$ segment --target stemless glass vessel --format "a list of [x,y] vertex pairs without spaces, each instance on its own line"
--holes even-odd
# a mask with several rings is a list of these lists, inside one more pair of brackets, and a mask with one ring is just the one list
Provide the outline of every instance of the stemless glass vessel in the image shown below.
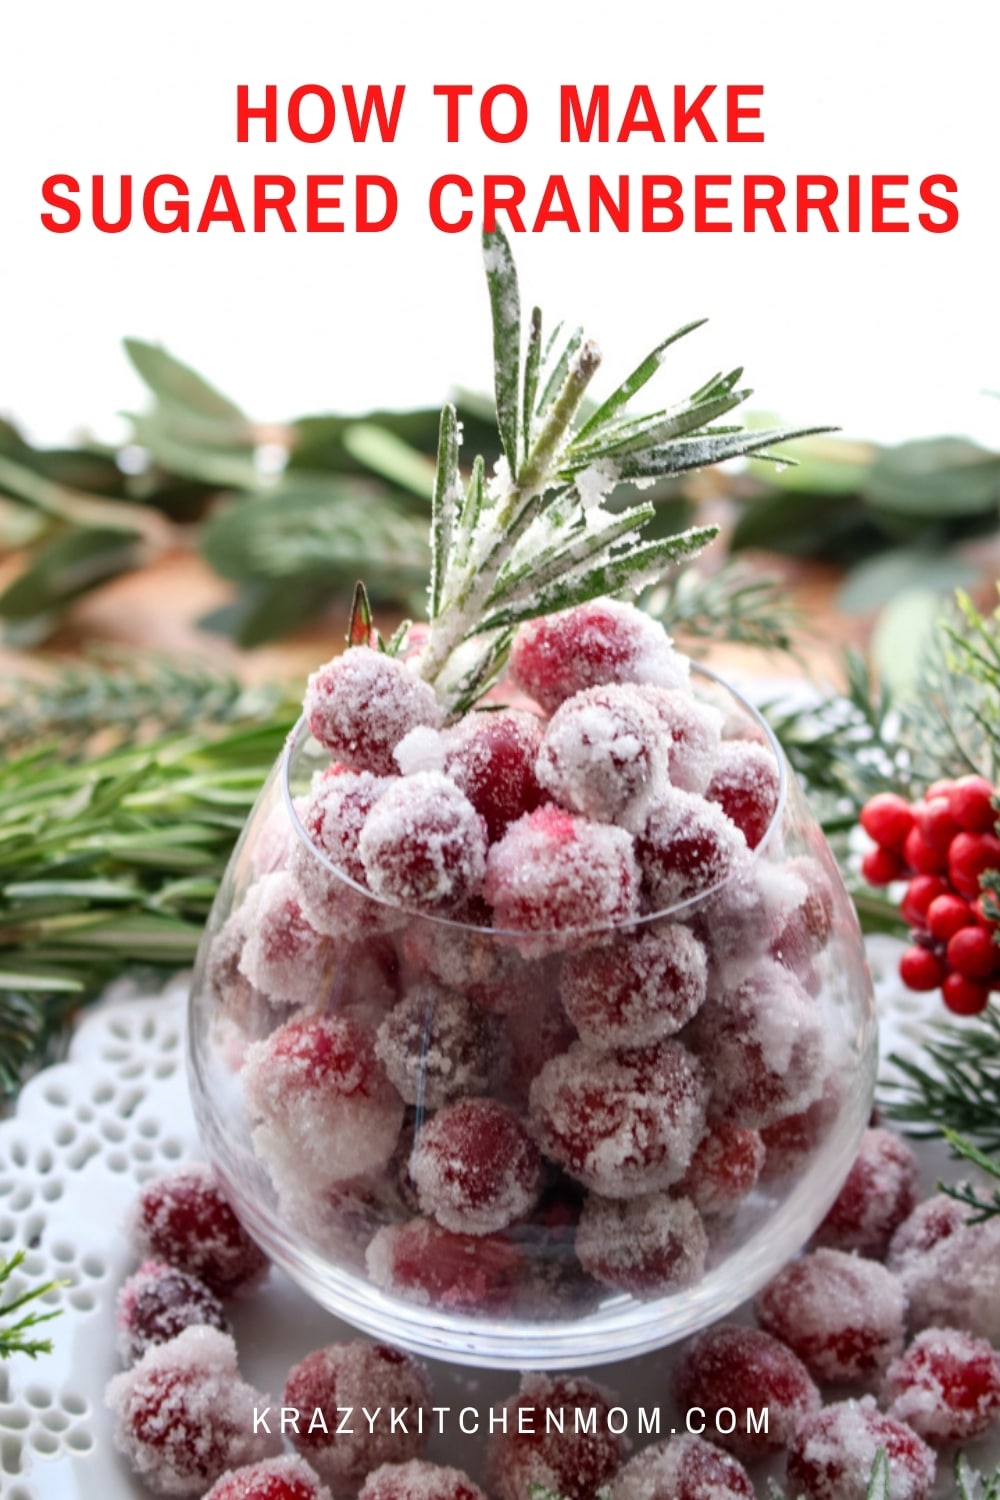
[[[687,901],[611,928],[516,933],[392,907],[334,866],[311,842],[302,821],[309,792],[331,761],[300,722],[255,806],[223,882],[198,957],[190,1009],[189,1060],[194,1105],[205,1147],[244,1223],[274,1261],[320,1303],[370,1334],[453,1361],[498,1367],[561,1369],[639,1354],[685,1336],[727,1313],[757,1290],[810,1236],[839,1190],[868,1120],[877,1061],[873,1004],[861,933],[833,859],[768,727],[748,702],[709,673],[695,669],[698,697],[722,710],[726,738],[756,741],[776,758],[778,805],[759,844],[726,879]],[[698,949],[703,996],[692,1015],[678,1006],[655,1039],[620,1016],[605,1037],[584,1014],[665,943],[682,955]],[[461,1130],[469,1099],[496,1104],[485,1168]],[[475,1205],[478,1168],[504,1178],[482,1214]],[[304,887],[324,911],[323,932],[306,922],[297,898]],[[447,1187],[465,1179],[464,1208],[450,1209]]]

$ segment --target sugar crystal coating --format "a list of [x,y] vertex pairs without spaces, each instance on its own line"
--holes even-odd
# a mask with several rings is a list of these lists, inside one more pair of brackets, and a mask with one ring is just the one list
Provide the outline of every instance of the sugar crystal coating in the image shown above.
[[304,912],[298,883],[289,871],[281,871],[264,877],[250,890],[244,907],[247,937],[239,963],[240,970],[255,987],[276,1001],[320,1008],[325,1001],[335,950],[330,938],[315,929]]
[[905,1141],[891,1131],[877,1127],[868,1129],[863,1135],[857,1155],[838,1197],[815,1233],[814,1243],[857,1253],[874,1259],[884,1258],[894,1233],[916,1206],[919,1197],[917,1163],[913,1151]]
[[513,1302],[517,1283],[526,1268],[522,1251],[501,1236],[462,1234],[447,1229],[430,1219],[418,1218],[406,1222],[387,1225],[376,1233],[365,1252],[369,1277],[376,1286],[415,1303],[457,1312],[470,1311],[492,1316],[508,1312]]
[[550,714],[566,699],[584,689],[605,683],[622,682],[647,683],[673,689],[687,689],[690,666],[688,659],[675,652],[663,627],[634,606],[609,599],[599,599],[519,625],[512,644],[508,671],[516,684]]
[[385,1068],[387,1075],[405,1102],[433,1110],[457,1098],[486,1092],[490,1082],[493,1034],[488,1015],[460,994],[427,980],[413,985],[380,1025],[376,1040],[376,1051]]
[[348,1015],[295,1019],[249,1049],[242,1076],[254,1147],[278,1186],[303,1182],[316,1193],[386,1164],[391,1156],[402,1124],[404,1104],[386,1077],[368,1030]]
[[921,1203],[895,1233],[885,1262],[900,1278],[908,1300],[908,1323],[911,1333],[932,1325],[961,1329],[1000,1341],[1000,1219],[973,1224],[967,1222],[967,1209],[945,1194],[938,1194]]
[[302,827],[312,847],[297,839],[288,866],[297,883],[299,899],[306,917],[318,931],[336,936],[351,933],[365,924],[366,908],[372,909],[367,925],[372,926],[379,913],[378,903],[370,902],[336,877],[312,851],[314,847],[358,886],[367,887],[365,870],[358,851],[358,842],[364,823],[379,797],[391,783],[388,778],[346,771],[318,782],[301,813]]
[[[720,1323],[687,1345],[675,1370],[674,1394],[677,1407],[683,1411],[698,1407],[704,1410],[707,1427],[721,1446],[744,1458],[761,1457],[787,1448],[800,1421],[820,1409],[820,1394],[803,1363],[782,1343],[762,1330]],[[728,1408],[737,1412],[738,1422],[733,1432],[722,1431],[715,1418]],[[759,1414],[763,1408],[769,1413],[766,1428],[748,1420],[748,1412]]]
[[816,1379],[834,1383],[867,1382],[882,1372],[904,1348],[905,1295],[897,1279],[879,1263],[833,1249],[820,1249],[788,1264],[757,1298],[757,1314],[760,1325],[794,1351]]
[[523,1121],[509,1107],[488,1098],[471,1098],[445,1105],[418,1131],[409,1167],[423,1211],[433,1215],[441,1225],[454,1231],[478,1235],[494,1233],[526,1215],[537,1200],[541,1184],[541,1163],[538,1151]]
[[499,929],[542,934],[577,929],[601,929],[627,920],[638,910],[639,880],[631,836],[625,830],[585,820],[549,804],[519,819],[489,851],[484,894],[494,909],[494,922]]
[[358,1494],[358,1500],[487,1500],[486,1496],[464,1471],[418,1459],[413,1459],[403,1464],[385,1464],[373,1470],[367,1477]]
[[431,685],[421,681],[405,663],[364,645],[348,650],[310,675],[303,707],[312,735],[348,768],[389,776],[396,772],[392,751],[401,738],[417,725],[439,726],[443,715]]
[[698,1436],[682,1434],[649,1446],[629,1461],[620,1471],[610,1486],[610,1500],[755,1500],[755,1489],[745,1469],[735,1458]]
[[457,907],[481,888],[485,868],[487,841],[485,823],[462,792],[441,772],[424,772],[396,780],[374,805],[359,836],[358,851],[371,889],[386,900],[419,910],[442,911]]
[[220,1299],[195,1277],[162,1261],[148,1260],[121,1285],[116,1302],[116,1320],[118,1332],[118,1349],[124,1364],[132,1364],[151,1347],[169,1341],[189,1326],[205,1324],[227,1334],[230,1330]]
[[762,1128],[760,1133],[766,1152],[760,1180],[768,1182],[787,1177],[802,1170],[815,1151],[820,1147],[837,1117],[843,1100],[844,1083],[840,1073],[831,1072],[824,1079],[818,1097],[803,1110],[795,1111]]
[[203,1163],[192,1163],[145,1183],[131,1209],[128,1224],[130,1242],[142,1258],[164,1261],[197,1278],[222,1299],[254,1289],[266,1273],[268,1260],[236,1217],[213,1170]]
[[780,786],[780,772],[772,747],[743,740],[729,740],[720,747],[705,795],[718,804],[743,834],[749,848],[756,848],[763,838],[777,809]]
[[746,844],[742,834],[718,806],[695,794],[670,786],[652,803],[644,825],[637,837],[636,850],[644,881],[653,910],[663,911],[711,890],[725,880],[746,852]]
[[878,1411],[872,1398],[835,1403],[803,1419],[795,1433],[789,1448],[787,1475],[790,1491],[804,1500],[862,1500],[868,1490],[870,1474],[879,1448],[885,1450],[889,1474],[887,1494],[890,1500],[928,1500],[935,1476],[934,1454],[908,1426]]
[[[531,1375],[523,1377],[520,1391],[502,1404],[508,1415],[506,1431],[496,1425],[488,1440],[484,1468],[486,1483],[498,1500],[532,1500],[535,1485],[569,1500],[596,1500],[598,1490],[611,1479],[628,1451],[625,1438],[612,1432],[607,1416],[617,1400],[612,1393],[586,1379],[570,1375]],[[548,1421],[547,1413],[562,1414],[561,1420]],[[577,1413],[585,1419],[578,1423]]]
[[724,991],[702,1007],[692,1024],[691,1041],[696,1052],[705,1059],[712,1086],[711,1114],[735,1124],[760,1129],[793,1112],[801,1111],[818,1096],[823,1085],[824,1047],[823,1014],[795,978],[778,964],[762,962],[734,989]]
[[766,1151],[759,1132],[722,1121],[711,1121],[701,1139],[684,1176],[675,1190],[687,1196],[703,1216],[712,1217],[732,1213],[753,1188],[760,1177]]
[[222,1476],[205,1496],[203,1500],[331,1500],[330,1490],[324,1485],[309,1464],[298,1455],[284,1455],[228,1472]]
[[115,1420],[115,1443],[134,1470],[156,1494],[168,1496],[199,1496],[228,1469],[270,1456],[280,1448],[279,1436],[254,1430],[253,1412],[268,1405],[270,1399],[240,1380],[233,1338],[213,1328],[198,1326],[188,1328],[168,1343],[151,1347],[136,1365],[110,1380],[105,1397]]
[[659,1193],[624,1201],[589,1195],[584,1205],[576,1237],[576,1253],[584,1269],[598,1281],[641,1298],[656,1297],[697,1282],[704,1274],[708,1240],[700,1214],[688,1199]]
[[721,742],[722,714],[712,705],[700,702],[687,691],[640,685],[634,690],[654,712],[667,740],[667,776],[671,785],[690,792],[704,794],[710,781]]
[[668,742],[656,716],[630,684],[611,684],[582,691],[561,704],[546,727],[538,754],[536,769],[539,783],[557,804],[584,817],[633,829],[641,823],[653,798],[659,795],[667,785]]
[[446,733],[443,769],[455,782],[486,822],[490,842],[496,842],[513,822],[542,803],[544,795],[536,774],[535,765],[542,737],[542,725],[537,716],[514,710],[470,714]]
[[[298,1411],[297,1430],[290,1433],[293,1442],[335,1492],[354,1492],[370,1470],[384,1463],[401,1463],[420,1456],[426,1445],[423,1418],[429,1415],[432,1392],[427,1370],[416,1358],[388,1345],[357,1340],[317,1348],[295,1364],[286,1379],[282,1406]],[[347,1408],[361,1418],[362,1408],[375,1415],[371,1421],[363,1419],[341,1423],[337,1414]],[[321,1422],[314,1419],[317,1409],[324,1414]]]
[[633,1198],[664,1188],[682,1177],[704,1128],[707,1090],[701,1065],[679,1041],[668,1040],[646,1047],[603,1053],[579,1043],[546,1064],[530,1087],[530,1110],[542,1149],[587,1187],[610,1198]]
[[688,928],[681,924],[663,922],[643,927],[600,948],[567,954],[561,970],[561,998],[565,1010],[584,1040],[601,1046],[640,1045],[659,1040],[678,1031],[694,1016],[706,997],[707,963],[704,949]]
[[891,1416],[905,1423],[932,1445],[964,1443],[987,1432],[1000,1416],[1000,1355],[988,1341],[954,1329],[930,1328],[917,1335],[904,1354],[889,1367],[882,1388],[882,1399]]

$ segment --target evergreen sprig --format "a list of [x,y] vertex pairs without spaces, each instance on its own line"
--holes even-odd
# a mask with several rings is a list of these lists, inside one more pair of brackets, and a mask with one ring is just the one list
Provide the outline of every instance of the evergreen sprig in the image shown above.
[[751,452],[766,458],[774,444],[820,429],[774,429],[753,432],[716,423],[751,393],[738,385],[742,369],[715,375],[677,406],[641,416],[629,415],[627,406],[657,372],[669,347],[700,325],[692,322],[664,339],[601,404],[584,416],[584,400],[601,359],[597,346],[577,329],[564,338],[559,327],[543,348],[541,311],[532,310],[523,360],[520,291],[511,249],[502,232],[484,234],[484,257],[492,313],[496,411],[504,455],[486,484],[480,459],[465,483],[459,467],[460,432],[454,407],[446,407],[441,417],[431,531],[430,635],[419,666],[451,714],[461,713],[502,669],[513,630],[522,621],[609,593],[638,592],[658,581],[669,567],[698,553],[716,535],[717,527],[692,528],[671,536],[647,540],[641,533],[656,511],[649,503],[613,511],[603,504],[615,487],[627,481],[640,485]]
[[918,1063],[894,1054],[888,1059],[903,1076],[896,1082],[883,1085],[883,1103],[887,1114],[905,1126],[909,1134],[926,1138],[952,1132],[954,1137],[971,1138],[985,1151],[1000,1152],[1000,1013],[990,1006],[979,1016],[959,1023],[941,1022],[924,1039],[922,1060]]
[[[5,1289],[26,1258],[26,1252],[20,1249],[8,1259],[0,1259],[0,1360],[8,1358],[16,1353],[26,1355],[34,1360],[39,1354],[52,1353],[51,1339],[37,1339],[30,1336],[36,1328],[58,1316],[61,1308],[42,1313],[35,1308],[27,1312],[22,1311],[66,1283],[61,1281],[53,1281],[18,1292],[9,1300],[5,1300]],[[12,1322],[8,1321],[17,1313],[23,1314]]]

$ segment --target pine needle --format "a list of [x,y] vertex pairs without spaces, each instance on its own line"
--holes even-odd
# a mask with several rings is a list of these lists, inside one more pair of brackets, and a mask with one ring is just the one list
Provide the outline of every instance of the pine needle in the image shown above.
[[33,1359],[40,1354],[52,1353],[51,1339],[36,1339],[28,1336],[34,1329],[58,1316],[61,1308],[43,1313],[35,1310],[25,1313],[13,1323],[8,1321],[14,1314],[68,1283],[61,1281],[52,1281],[17,1293],[9,1300],[3,1300],[6,1288],[26,1257],[25,1250],[19,1250],[6,1260],[0,1260],[0,1360],[9,1358],[13,1354],[23,1354]]

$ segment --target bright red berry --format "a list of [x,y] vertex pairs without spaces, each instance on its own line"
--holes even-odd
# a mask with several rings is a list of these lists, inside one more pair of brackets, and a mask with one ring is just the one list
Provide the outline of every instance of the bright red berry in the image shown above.
[[949,893],[938,896],[930,903],[926,913],[926,926],[932,937],[939,941],[947,942],[958,932],[972,923],[974,919],[970,904],[960,897]]
[[947,1008],[957,1015],[973,1015],[981,1013],[986,1007],[989,997],[989,985],[956,972],[947,975],[941,986],[944,1002]]
[[909,803],[901,796],[895,793],[879,793],[865,803],[860,816],[861,826],[882,849],[900,850],[914,825],[914,813]]
[[926,927],[926,915],[930,905],[938,896],[951,893],[947,882],[938,875],[920,874],[911,879],[901,903],[901,914],[911,927],[922,929]]
[[929,785],[925,793],[925,799],[930,799],[941,796],[949,796],[954,788],[956,783],[952,779],[942,778],[935,781]]
[[901,956],[899,967],[900,976],[908,988],[915,991],[930,991],[941,985],[946,973],[945,967],[937,956],[928,949],[913,945]]
[[997,925],[996,919],[987,911],[986,899],[985,895],[980,895],[971,906],[971,910],[974,920],[991,931],[996,929]]
[[993,801],[997,794],[991,783],[981,776],[969,775],[956,782],[948,795],[949,809],[952,817],[960,829],[975,832],[992,831],[999,817]]
[[883,886],[901,878],[905,872],[901,856],[896,851],[880,847],[868,851],[864,856],[861,863],[861,873],[870,886]]
[[988,870],[1000,869],[1000,839],[994,833],[976,833],[961,831],[953,839],[948,856],[948,872],[951,883],[957,892],[971,901],[980,895],[980,876]]
[[948,868],[949,854],[947,847],[940,849],[933,846],[925,840],[918,826],[914,825],[904,842],[903,857],[910,869],[922,873],[942,873]]
[[926,800],[917,806],[915,810],[916,822],[925,843],[938,850],[946,850],[955,834],[959,831],[959,826],[951,813],[949,799],[945,797],[935,797]]
[[1000,959],[1000,951],[994,943],[991,935],[983,926],[971,925],[955,933],[947,945],[947,961],[951,968],[968,979],[986,979],[992,974]]

